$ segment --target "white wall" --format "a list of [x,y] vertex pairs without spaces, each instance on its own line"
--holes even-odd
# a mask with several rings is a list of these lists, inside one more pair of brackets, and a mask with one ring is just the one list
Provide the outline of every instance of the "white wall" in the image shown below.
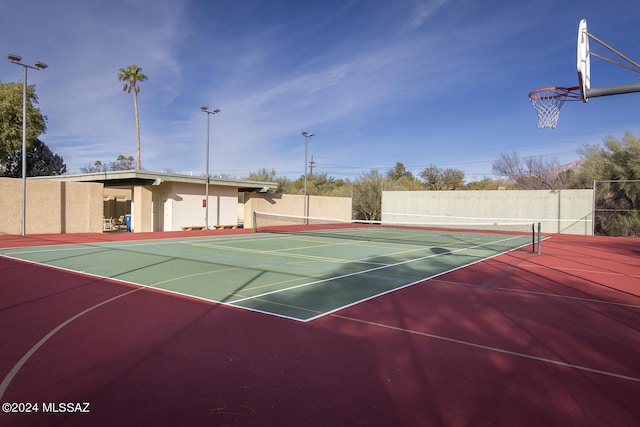
[[[245,193],[244,214],[245,229],[253,227],[253,211],[279,214],[301,216],[304,214],[304,195],[281,194],[265,193]],[[348,220],[352,219],[352,201],[351,197],[308,196],[308,203],[307,207],[310,217]]]
[[[384,191],[382,195],[382,221],[397,222],[406,220],[406,216],[397,214],[435,215],[459,217],[454,221],[464,221],[466,217],[473,217],[467,222],[481,222],[485,219],[516,218],[524,221],[541,222],[543,233],[562,233],[588,235],[592,234],[593,196],[592,190],[542,190],[520,191],[513,190],[499,191]],[[446,222],[452,219],[430,217],[427,221],[418,217],[415,222]]]
[[[187,226],[205,226],[205,209],[202,205],[205,195],[205,185],[176,182],[166,182],[154,188],[153,204],[159,204],[154,209],[154,214],[163,216],[154,219],[155,231],[178,231]],[[238,187],[209,185],[209,228],[219,225],[234,225],[238,223]]]
[[[163,221],[156,220],[156,224],[163,224],[164,231],[177,231],[186,226],[205,226],[205,209],[202,202],[205,197],[205,188],[202,184],[174,183],[164,183],[156,190],[161,195],[156,199],[158,203],[163,203],[163,209],[157,209],[164,217]],[[219,225],[237,225],[238,188],[234,187],[209,185],[209,202],[208,223],[210,228]]]

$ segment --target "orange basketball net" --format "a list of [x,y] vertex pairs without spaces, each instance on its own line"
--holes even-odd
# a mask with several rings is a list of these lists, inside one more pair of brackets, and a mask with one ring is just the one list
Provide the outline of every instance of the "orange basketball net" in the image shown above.
[[528,96],[533,106],[537,113],[538,119],[537,128],[555,128],[557,124],[561,108],[567,100],[571,101],[582,100],[582,98],[579,85],[571,88],[561,87],[551,87],[538,89],[530,92]]

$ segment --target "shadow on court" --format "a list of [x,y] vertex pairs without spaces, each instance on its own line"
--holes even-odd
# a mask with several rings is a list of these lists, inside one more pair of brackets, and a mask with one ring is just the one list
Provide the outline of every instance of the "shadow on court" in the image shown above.
[[[285,235],[265,239],[252,239],[248,236],[235,240],[185,239],[71,245],[4,250],[7,255],[27,260],[135,284],[139,284],[217,302],[221,302],[259,311],[302,320],[309,320],[330,312],[465,265],[473,263],[522,243],[515,242],[499,243],[487,242],[478,246],[458,247],[459,242],[451,239],[451,248],[378,242],[375,246],[349,240],[350,244],[332,239],[304,236],[305,241]],[[341,254],[352,258],[340,259]],[[353,256],[361,250],[362,256]],[[287,251],[279,250],[283,244]]]
[[[142,289],[98,307],[67,324],[35,351],[8,385],[1,402],[89,402],[91,413],[49,413],[1,414],[3,425],[254,425],[396,425],[400,422],[393,410],[382,406],[389,398],[383,379],[370,374],[378,370],[375,345],[369,340],[320,329],[301,323],[138,288]],[[55,327],[84,310],[136,288],[103,280],[98,280],[0,258],[0,270],[11,273],[11,284],[20,279],[20,286],[1,287],[2,301],[14,301],[0,309],[2,334],[9,349],[0,359],[3,378],[29,349]],[[47,274],[48,287],[40,287],[38,278]],[[17,328],[27,319],[31,319],[27,327]]]
[[[3,338],[0,368],[5,387],[1,402],[89,402],[91,413],[0,414],[1,425],[287,425],[452,426],[487,425],[553,426],[582,425],[633,426],[640,418],[640,371],[637,364],[640,316],[640,279],[636,240],[552,237],[541,256],[518,250],[390,292],[305,323],[59,270],[0,257],[0,333]],[[417,263],[405,263],[387,274],[381,269],[350,283],[336,283],[327,289],[304,287],[300,296],[309,301],[352,292],[348,288],[384,287],[398,276],[410,279],[423,275]],[[454,256],[437,249],[424,252],[444,255],[433,260],[443,269]],[[256,284],[268,269],[254,269],[242,285]],[[19,370],[11,370],[28,355]],[[350,270],[333,270],[335,277]],[[280,303],[298,304],[291,299]]]

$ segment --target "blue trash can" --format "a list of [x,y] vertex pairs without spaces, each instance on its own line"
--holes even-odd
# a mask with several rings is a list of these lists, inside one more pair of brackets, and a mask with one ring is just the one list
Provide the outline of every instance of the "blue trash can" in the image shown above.
[[125,218],[126,230],[129,232],[131,232],[131,214],[125,214]]

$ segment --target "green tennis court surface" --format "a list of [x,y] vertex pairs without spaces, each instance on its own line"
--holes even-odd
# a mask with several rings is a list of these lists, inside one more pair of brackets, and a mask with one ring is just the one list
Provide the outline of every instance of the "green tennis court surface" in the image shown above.
[[103,277],[110,278],[294,319],[308,321],[334,311],[463,266],[468,265],[510,250],[531,245],[531,236],[524,235],[443,232],[434,234],[433,243],[359,240],[302,234],[245,234],[241,235],[32,247],[0,250],[1,255]]

